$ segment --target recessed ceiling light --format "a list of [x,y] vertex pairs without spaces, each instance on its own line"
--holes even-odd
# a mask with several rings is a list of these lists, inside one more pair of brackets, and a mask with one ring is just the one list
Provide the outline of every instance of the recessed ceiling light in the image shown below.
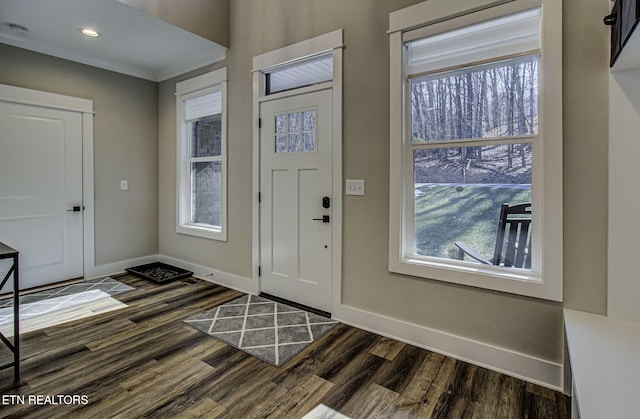
[[82,28],[80,32],[86,36],[95,38],[101,36],[101,34],[95,30],[94,29],[86,28]]

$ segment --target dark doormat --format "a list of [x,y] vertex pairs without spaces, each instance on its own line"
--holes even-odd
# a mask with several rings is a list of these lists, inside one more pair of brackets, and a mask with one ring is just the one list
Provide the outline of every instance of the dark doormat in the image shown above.
[[126,271],[157,283],[165,283],[191,276],[193,273],[184,269],[176,267],[160,262],[156,262],[125,269]]
[[313,313],[257,296],[247,295],[196,315],[184,320],[186,324],[262,360],[276,366],[282,365],[292,358],[313,342],[335,327],[339,322]]

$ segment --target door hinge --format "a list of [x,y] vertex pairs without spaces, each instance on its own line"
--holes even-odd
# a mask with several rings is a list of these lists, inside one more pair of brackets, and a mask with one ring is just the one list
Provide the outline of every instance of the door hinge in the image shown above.
[[258,266],[258,276],[261,276],[261,266]]
[[262,128],[262,120],[260,117],[258,120],[258,127],[261,128]]
[[258,192],[258,202],[261,203],[261,192]]

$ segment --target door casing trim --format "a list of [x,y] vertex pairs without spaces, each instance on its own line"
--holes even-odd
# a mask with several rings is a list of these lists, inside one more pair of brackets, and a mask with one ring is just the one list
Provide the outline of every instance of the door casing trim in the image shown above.
[[260,131],[259,127],[260,103],[264,98],[264,74],[266,70],[279,65],[321,53],[331,51],[333,59],[333,80],[321,85],[291,90],[291,96],[307,91],[326,89],[329,83],[332,90],[332,106],[333,120],[332,139],[333,143],[332,170],[332,195],[333,199],[331,297],[331,308],[338,307],[341,303],[342,275],[342,112],[343,60],[343,29],[338,30],[253,57],[253,151],[252,184],[253,197],[252,202],[252,281],[255,285],[255,290],[259,292],[260,286],[259,266],[260,262],[260,206],[259,202],[260,184]]
[[83,215],[83,273],[85,277],[92,276],[96,269],[95,260],[94,199],[94,175],[93,152],[93,119],[94,113],[92,100],[13,86],[0,84],[0,101],[44,108],[49,108],[81,113],[82,117],[82,198],[84,208]]

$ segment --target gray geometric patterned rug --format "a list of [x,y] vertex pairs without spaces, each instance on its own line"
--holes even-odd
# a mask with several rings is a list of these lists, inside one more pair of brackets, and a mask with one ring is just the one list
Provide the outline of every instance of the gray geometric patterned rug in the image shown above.
[[338,322],[325,317],[283,304],[272,301],[262,297],[247,295],[193,316],[183,321],[188,325],[275,366],[280,366],[293,357],[314,341],[336,326]]
[[[106,297],[126,292],[135,289],[110,277],[109,277],[87,280],[63,286],[53,288],[20,296],[19,298],[20,302],[19,312],[20,320],[24,320],[56,311],[97,300]],[[0,324],[8,323],[13,321],[13,298],[0,299]]]

